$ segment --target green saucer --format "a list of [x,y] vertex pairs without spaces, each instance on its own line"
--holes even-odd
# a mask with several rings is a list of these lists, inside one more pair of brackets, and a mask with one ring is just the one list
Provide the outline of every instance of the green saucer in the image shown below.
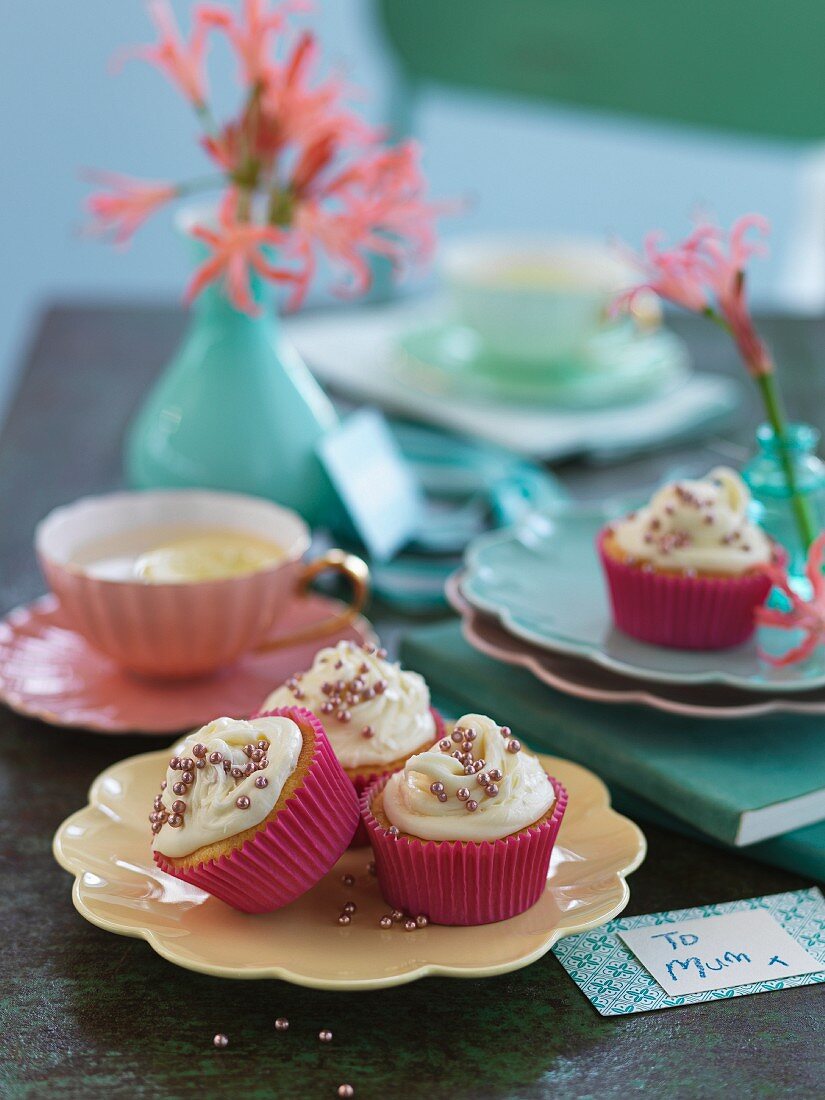
[[680,387],[690,375],[689,359],[682,341],[664,329],[642,334],[630,324],[613,324],[596,333],[575,358],[528,364],[509,360],[490,352],[473,329],[452,323],[440,323],[403,334],[397,342],[399,353],[394,365],[397,376],[408,385],[431,392],[457,393],[519,404],[536,403],[574,409],[600,408],[636,402]]

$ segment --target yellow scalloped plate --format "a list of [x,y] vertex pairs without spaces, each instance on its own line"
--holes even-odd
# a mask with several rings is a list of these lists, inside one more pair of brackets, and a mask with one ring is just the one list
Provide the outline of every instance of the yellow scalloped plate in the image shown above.
[[[560,779],[569,790],[569,803],[556,845],[545,894],[531,910],[504,922],[471,928],[433,926],[407,933],[400,924],[383,931],[377,921],[388,909],[368,868],[369,848],[349,850],[325,879],[292,905],[271,914],[250,916],[238,912],[196,888],[164,874],[152,862],[147,817],[169,754],[168,749],[123,760],[101,774],[90,788],[89,804],[66,820],[55,833],[53,849],[57,861],[74,876],[73,901],[81,916],[105,930],[145,939],[162,957],[182,967],[215,976],[242,979],[276,978],[317,989],[356,990],[395,986],[427,976],[487,977],[518,969],[543,956],[560,937],[602,925],[624,909],[630,896],[625,876],[641,865],[647,846],[640,828],[610,808],[607,789],[595,775],[580,766],[555,757],[540,756],[546,770]],[[338,926],[337,918],[347,900],[358,906],[349,927]],[[356,878],[351,888],[341,878],[348,873]]]

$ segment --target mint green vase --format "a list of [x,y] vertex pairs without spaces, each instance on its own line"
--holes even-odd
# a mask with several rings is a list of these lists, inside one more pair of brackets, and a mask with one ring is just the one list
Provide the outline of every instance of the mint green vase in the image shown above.
[[128,432],[125,458],[127,478],[135,489],[197,487],[237,491],[265,497],[299,512],[311,526],[326,518],[332,493],[315,452],[320,438],[338,422],[333,407],[301,359],[284,338],[268,287],[257,281],[252,289],[260,308],[259,316],[250,316],[233,308],[218,284],[210,286],[195,302],[189,328],[176,354],[150,392]]

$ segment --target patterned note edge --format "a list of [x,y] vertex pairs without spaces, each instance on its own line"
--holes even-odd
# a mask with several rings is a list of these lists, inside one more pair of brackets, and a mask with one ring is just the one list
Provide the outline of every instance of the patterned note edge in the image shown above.
[[[562,938],[552,952],[601,1015],[608,1016],[655,1010],[825,982],[825,899],[818,887],[804,890],[680,910],[617,919],[598,929]],[[641,964],[616,933],[624,930],[754,909],[766,909],[788,933],[815,958],[823,963],[823,972],[731,987],[676,997],[669,996]]]

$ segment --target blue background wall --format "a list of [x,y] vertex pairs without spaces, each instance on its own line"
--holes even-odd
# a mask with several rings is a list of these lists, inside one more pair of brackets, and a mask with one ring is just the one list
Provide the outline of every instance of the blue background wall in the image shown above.
[[[186,279],[188,263],[166,213],[150,224],[123,255],[81,234],[81,203],[88,189],[78,177],[82,167],[102,167],[157,179],[197,174],[205,164],[192,138],[196,130],[187,107],[150,67],[133,61],[116,77],[108,70],[111,57],[122,45],[150,41],[152,35],[141,0],[5,0],[0,38],[0,132],[0,239],[3,287],[0,296],[0,411],[7,398],[28,336],[43,304],[56,298],[175,298]],[[802,150],[700,135],[511,102],[485,100],[433,90],[423,96],[417,116],[434,191],[441,195],[468,195],[472,201],[466,216],[446,228],[450,234],[491,228],[618,234],[635,243],[651,225],[679,234],[696,208],[704,205],[725,221],[748,209],[760,209],[774,221],[775,253],[755,274],[754,288],[764,298],[777,288],[786,242],[793,226]],[[367,112],[381,118],[391,78],[368,0],[325,0],[313,20],[327,44],[327,56],[371,90]],[[217,50],[215,84],[218,100],[231,103],[236,89],[232,61]],[[175,8],[185,16],[189,4],[178,2]]]

